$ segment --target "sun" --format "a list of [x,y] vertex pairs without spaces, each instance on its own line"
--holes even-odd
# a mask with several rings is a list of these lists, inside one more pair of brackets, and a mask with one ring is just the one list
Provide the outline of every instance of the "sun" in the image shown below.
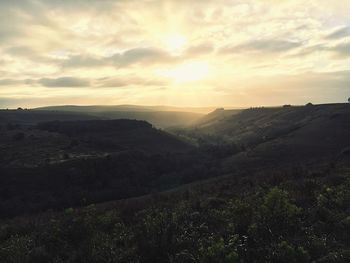
[[186,44],[187,42],[187,38],[184,36],[180,34],[176,33],[171,33],[173,34],[168,34],[163,37],[163,41],[162,41],[166,47],[168,49],[172,51],[178,51],[182,49]]
[[189,82],[201,80],[207,76],[209,71],[209,67],[207,62],[199,61],[193,61],[195,62],[190,62],[178,65],[172,68],[167,69],[159,70],[160,75],[174,79],[177,82]]

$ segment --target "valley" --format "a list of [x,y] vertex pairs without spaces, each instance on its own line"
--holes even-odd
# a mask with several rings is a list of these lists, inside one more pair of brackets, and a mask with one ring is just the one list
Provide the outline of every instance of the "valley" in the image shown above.
[[[50,257],[69,258],[77,253],[89,254],[88,250],[89,242],[98,242],[96,249],[103,249],[106,244],[114,251],[125,250],[125,254],[119,252],[114,256],[123,262],[134,262],[139,255],[143,262],[163,262],[169,256],[174,257],[175,262],[191,262],[191,253],[202,262],[218,254],[236,262],[233,258],[245,258],[248,262],[263,254],[266,259],[273,253],[291,253],[291,257],[300,258],[306,262],[311,258],[330,257],[336,255],[345,259],[348,255],[346,249],[347,235],[332,234],[348,227],[350,154],[350,105],[345,104],[320,105],[228,110],[218,109],[190,123],[186,122],[161,130],[145,120],[126,119],[111,119],[84,112],[17,110],[1,111],[0,148],[0,212],[2,228],[0,234],[9,250],[9,242],[16,242],[10,253],[34,253],[34,248],[20,245],[27,240],[35,240],[46,252],[35,252],[45,260],[45,253]],[[44,233],[56,227],[60,229],[57,235],[66,246],[72,245],[66,236],[75,235],[75,222],[79,222],[83,228],[76,240],[88,240],[76,248],[51,250],[50,245],[60,247],[56,240],[45,241]],[[322,253],[311,246],[325,233],[332,235],[333,243],[324,245]],[[340,225],[329,225],[329,229],[320,228],[321,220],[341,220]],[[200,249],[199,244],[217,249],[210,255]],[[109,231],[121,234],[127,232],[116,244]],[[180,249],[187,242],[192,242],[193,252]],[[337,219],[329,214],[315,217],[311,213],[325,213],[327,208]],[[309,240],[311,234],[304,229],[313,228],[314,242]],[[328,202],[338,202],[336,206],[326,208]],[[99,241],[97,234],[104,235],[105,242]],[[274,239],[264,249],[261,244]],[[210,230],[221,234],[210,237]],[[158,231],[170,237],[158,236]],[[278,213],[273,217],[268,217],[269,213]],[[274,241],[279,234],[281,241]],[[95,229],[90,237],[91,226]],[[262,249],[257,255],[254,250]],[[270,223],[271,229],[265,230]],[[321,202],[319,198],[328,199]],[[174,227],[179,230],[171,232]]]

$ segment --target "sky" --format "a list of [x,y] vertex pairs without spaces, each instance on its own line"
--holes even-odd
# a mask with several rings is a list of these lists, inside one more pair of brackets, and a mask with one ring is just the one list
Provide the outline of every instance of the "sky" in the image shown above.
[[350,94],[350,7],[350,0],[335,1],[321,0],[169,0],[0,0],[0,108],[45,106],[50,105],[114,105],[118,104],[196,106],[221,106],[242,107],[293,104],[346,102]]

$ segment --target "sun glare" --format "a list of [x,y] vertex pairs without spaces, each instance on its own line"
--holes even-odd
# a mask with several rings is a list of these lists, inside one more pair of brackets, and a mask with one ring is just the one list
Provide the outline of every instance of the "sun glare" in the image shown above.
[[180,34],[175,33],[173,34],[169,34],[164,37],[163,41],[165,45],[169,50],[174,51],[178,51],[180,50],[186,45],[187,41],[186,37]]
[[191,62],[178,65],[173,68],[162,70],[159,71],[160,75],[174,79],[177,82],[185,82],[196,81],[200,80],[204,78],[208,75],[209,67],[207,62],[197,61],[195,62]]

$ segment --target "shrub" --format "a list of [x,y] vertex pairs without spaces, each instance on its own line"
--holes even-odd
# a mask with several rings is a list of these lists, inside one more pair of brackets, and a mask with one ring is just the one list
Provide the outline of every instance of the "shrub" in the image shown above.
[[25,137],[24,133],[20,132],[15,134],[14,134],[12,138],[13,140],[18,141],[23,140]]
[[29,258],[29,254],[31,250],[32,245],[32,241],[30,237],[26,236],[13,235],[7,240],[4,243],[0,244],[0,262],[13,263],[24,263],[28,262]]
[[269,262],[284,263],[306,263],[310,262],[310,257],[307,251],[302,247],[295,247],[287,242],[283,241],[278,244],[276,248],[273,252]]

